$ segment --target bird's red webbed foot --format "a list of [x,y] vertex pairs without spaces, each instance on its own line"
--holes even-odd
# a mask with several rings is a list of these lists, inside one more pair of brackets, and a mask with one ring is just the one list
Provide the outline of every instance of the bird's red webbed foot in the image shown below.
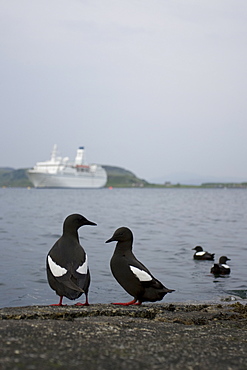
[[120,302],[116,303],[112,303],[112,304],[117,305],[127,306],[132,305],[141,305],[142,303],[142,302],[136,299],[133,300],[129,302],[122,303]]
[[74,305],[76,306],[89,306],[88,298],[86,295],[86,300],[84,304],[79,302]]
[[84,304],[79,302],[74,305],[76,306],[89,306],[89,304],[90,303],[86,302]]

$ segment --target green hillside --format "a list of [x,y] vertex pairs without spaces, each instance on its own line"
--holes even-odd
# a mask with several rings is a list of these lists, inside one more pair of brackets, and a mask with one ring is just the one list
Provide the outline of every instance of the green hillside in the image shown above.
[[26,169],[17,169],[17,170],[9,168],[0,168],[0,187],[27,187],[32,186],[26,174]]
[[140,179],[137,177],[131,172],[122,168],[118,167],[104,165],[103,167],[106,171],[108,176],[108,180],[106,186],[107,187],[111,187],[109,186],[116,187],[142,187],[150,185],[147,181]]

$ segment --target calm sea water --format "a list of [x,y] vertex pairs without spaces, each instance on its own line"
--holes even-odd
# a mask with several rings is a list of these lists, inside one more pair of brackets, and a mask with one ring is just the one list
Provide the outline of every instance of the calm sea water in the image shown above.
[[[247,281],[247,190],[241,189],[101,189],[94,190],[12,189],[0,189],[0,241],[1,257],[0,280],[0,307],[32,305],[46,305],[58,302],[58,298],[50,288],[46,280],[45,259],[50,248],[61,235],[63,219],[72,213],[80,213],[92,221],[97,222],[98,227],[84,226],[79,230],[80,240],[88,255],[92,279],[89,295],[89,303],[107,303],[119,301],[127,301],[132,299],[113,278],[110,271],[109,262],[116,243],[105,244],[117,227],[128,226],[134,232],[134,253],[166,287],[177,290],[165,296],[163,302],[218,302],[225,299],[237,299],[246,303]],[[222,255],[227,255],[230,259],[231,273],[229,277],[217,278],[210,274],[211,261],[194,261],[192,248],[197,245],[202,245],[204,249],[216,254],[216,261]],[[64,299],[64,303],[73,304],[74,302]],[[79,301],[84,302],[83,295]]]

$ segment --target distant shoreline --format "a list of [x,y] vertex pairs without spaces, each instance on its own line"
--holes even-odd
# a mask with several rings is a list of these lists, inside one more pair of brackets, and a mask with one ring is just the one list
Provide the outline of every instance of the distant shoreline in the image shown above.
[[[163,184],[158,184],[150,183],[143,179],[138,178],[135,174],[130,171],[124,169],[119,167],[109,166],[102,166],[106,170],[108,178],[105,188],[169,188],[184,188],[217,188],[222,189],[226,188],[237,189],[247,189],[247,182],[236,183],[234,182],[213,182],[203,183],[200,185],[187,185],[179,183],[174,184],[168,181]],[[26,169],[0,168],[0,187],[5,188],[33,188],[32,184],[29,180],[26,174]]]

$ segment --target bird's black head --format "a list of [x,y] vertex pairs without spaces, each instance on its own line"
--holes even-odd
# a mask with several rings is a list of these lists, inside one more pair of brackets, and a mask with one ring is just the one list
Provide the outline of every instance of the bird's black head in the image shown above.
[[79,214],[70,214],[65,220],[63,226],[63,230],[66,231],[77,231],[81,226],[88,225],[98,225],[95,223],[90,221],[83,216]]
[[225,256],[221,256],[219,259],[219,263],[221,264],[225,264],[227,262],[225,261],[231,260],[229,258]]
[[195,246],[197,247],[192,248],[192,250],[196,250],[196,252],[204,251],[202,250],[204,249],[200,246]]
[[132,232],[129,228],[125,227],[119,227],[114,233],[112,237],[105,242],[105,243],[109,243],[113,241],[121,242],[132,241],[133,241],[133,236]]

